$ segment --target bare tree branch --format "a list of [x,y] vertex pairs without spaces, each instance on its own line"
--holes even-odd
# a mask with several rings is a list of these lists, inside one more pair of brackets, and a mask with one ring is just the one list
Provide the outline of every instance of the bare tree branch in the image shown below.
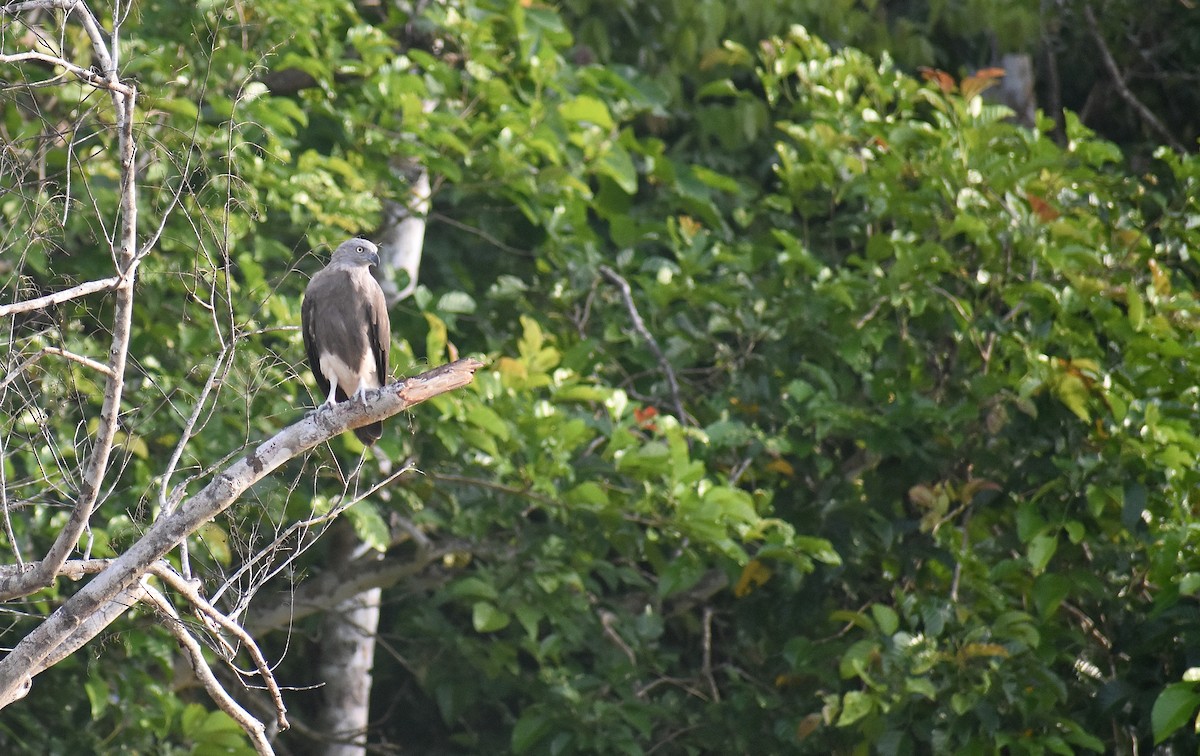
[[257,752],[266,756],[273,755],[274,751],[267,738],[265,725],[248,712],[233,699],[216,678],[204,657],[201,645],[187,630],[180,616],[165,596],[149,585],[143,577],[141,585],[147,601],[165,616],[164,625],[176,638],[189,660],[194,673],[213,701],[245,731]]
[[[23,696],[32,677],[48,668],[48,661],[65,642],[87,642],[75,634],[91,616],[108,609],[123,592],[134,587],[154,563],[209,520],[232,505],[242,493],[290,459],[347,430],[387,418],[438,395],[468,385],[483,363],[468,357],[412,378],[387,385],[363,402],[349,401],[318,410],[284,429],[225,470],[171,515],[155,521],[140,539],[45,620],[0,661],[0,709]],[[11,589],[12,577],[0,579],[2,589]],[[93,635],[103,627],[89,628]]]
[[1185,149],[1149,107],[1142,103],[1127,85],[1124,76],[1103,37],[1093,10],[1089,4],[1084,4],[1083,13],[1090,34],[1098,47],[1102,61],[1120,97],[1141,116],[1144,121],[1167,142],[1173,150],[1179,153],[1186,153]]
[[688,418],[683,405],[680,388],[673,369],[657,341],[648,329],[637,308],[632,296],[631,288],[627,280],[610,267],[601,265],[598,271],[619,289],[635,330],[647,343],[659,364],[667,381],[674,410],[679,421],[686,424]]
[[37,52],[25,52],[14,54],[0,54],[0,63],[9,63],[36,62],[61,67],[74,76],[96,88],[108,90],[127,96],[132,95],[133,89],[118,81],[108,79],[88,69],[83,68],[59,57]]
[[[305,539],[303,534],[312,528],[333,521],[346,510],[371,496],[401,475],[412,470],[412,466],[405,466],[389,475],[361,494],[344,497],[342,501],[327,511],[306,519],[292,523],[275,537],[272,542],[249,559],[230,576],[224,582],[212,595],[212,600],[216,601],[243,578],[245,574],[255,569],[260,560],[267,560],[293,537],[297,537],[299,542],[287,560],[260,572],[254,583],[261,585],[274,577],[315,542],[315,538]],[[245,611],[256,588],[252,588],[243,593],[231,614],[236,616]]]
[[121,278],[117,276],[84,283],[59,292],[32,299],[0,306],[0,317],[8,316],[42,309],[93,293],[110,291],[116,288],[121,282]]
[[5,388],[19,377],[29,367],[47,355],[55,355],[71,360],[102,373],[107,376],[113,375],[111,369],[106,365],[90,358],[56,347],[45,347],[25,360],[18,366],[8,371],[7,375],[0,382],[0,391]]
[[[289,725],[281,692],[268,663],[252,637],[242,627],[219,611],[199,593],[195,585],[173,570],[168,563],[160,561],[151,566],[151,572],[169,585],[197,609],[199,615],[216,637],[221,638],[221,631],[227,632],[237,638],[253,661],[258,675],[261,677],[275,707],[277,717],[276,724],[280,730],[287,730]],[[230,647],[231,657],[234,650]]]
[[[100,81],[90,72],[63,60],[33,52],[3,57],[12,60],[45,60],[77,69],[76,75],[96,88],[109,90],[116,115],[118,154],[121,167],[120,192],[120,230],[113,246],[116,273],[116,293],[108,378],[93,447],[88,459],[78,497],[68,520],[44,558],[7,585],[0,598],[25,595],[52,582],[85,532],[100,495],[117,431],[130,338],[136,272],[139,260],[137,256],[137,184],[135,166],[134,118],[137,89],[120,83],[117,78],[116,48],[108,49],[109,42],[92,12],[81,0],[69,3],[45,0],[10,5],[0,9],[9,14],[36,8],[62,8],[78,19],[90,38],[93,53],[105,75]],[[114,23],[113,40],[119,31]]]

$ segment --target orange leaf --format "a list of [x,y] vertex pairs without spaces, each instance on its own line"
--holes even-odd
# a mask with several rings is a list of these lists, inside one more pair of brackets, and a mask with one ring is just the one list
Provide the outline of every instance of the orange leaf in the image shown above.
[[1149,265],[1151,272],[1154,292],[1160,296],[1168,296],[1171,291],[1171,281],[1169,276],[1155,260],[1149,260]]
[[814,713],[804,717],[796,727],[796,735],[798,740],[803,740],[817,730],[822,723],[822,718],[820,714]]
[[1043,222],[1049,222],[1058,218],[1060,214],[1051,204],[1041,197],[1028,191],[1025,196],[1031,207],[1035,215]]
[[654,406],[640,408],[635,408],[633,413],[636,422],[638,426],[646,430],[652,431],[656,430],[656,425],[651,421],[658,415],[658,411]]
[[756,558],[750,561],[744,568],[738,582],[734,588],[734,595],[739,598],[746,596],[755,588],[764,585],[772,575],[772,571]]
[[765,465],[765,469],[789,477],[794,477],[795,473],[793,466],[784,459],[775,459]]
[[925,80],[934,82],[940,88],[943,93],[950,93],[955,91],[956,87],[954,78],[946,72],[938,69],[927,67],[920,67],[919,70]]
[[[993,86],[997,83],[996,79],[992,77],[976,74],[964,78],[961,84],[961,91],[964,98],[968,99],[972,99]],[[989,70],[999,70],[997,69],[986,69]]]
[[689,237],[694,236],[702,227],[701,223],[692,217],[685,215],[680,215],[677,219],[684,234]]

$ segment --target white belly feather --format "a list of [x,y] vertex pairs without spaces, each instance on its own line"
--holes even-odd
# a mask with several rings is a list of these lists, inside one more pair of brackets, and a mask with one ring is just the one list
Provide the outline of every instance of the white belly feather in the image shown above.
[[[320,369],[323,374],[332,380],[335,386],[342,389],[347,396],[352,396],[360,390],[370,390],[377,389],[381,386],[374,362],[374,356],[370,350],[364,350],[362,354],[361,363],[354,366],[348,365],[340,358],[329,352],[322,352],[319,358]],[[335,397],[331,390],[330,401]]]

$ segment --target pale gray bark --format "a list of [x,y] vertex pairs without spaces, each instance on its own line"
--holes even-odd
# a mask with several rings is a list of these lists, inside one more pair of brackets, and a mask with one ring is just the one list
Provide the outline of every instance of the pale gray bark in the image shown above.
[[[365,753],[376,633],[378,629],[381,589],[371,588],[342,601],[326,612],[321,632],[319,678],[324,684],[322,691],[322,707],[317,718],[317,729],[326,738],[322,751],[325,756],[360,756]],[[362,548],[350,525],[342,520],[331,535],[331,547],[327,566],[334,570],[354,562]]]
[[[428,170],[421,166],[415,166],[410,169],[396,168],[395,172],[408,180],[410,187],[407,203],[385,202],[385,221],[379,232],[376,242],[381,252],[384,279],[381,283],[390,306],[410,296],[417,289],[427,218],[430,208],[431,186]],[[400,275],[401,270],[407,275],[407,281],[403,281]]]
[[998,65],[1005,70],[1005,74],[992,94],[996,100],[1006,105],[1013,110],[1015,121],[1025,127],[1032,128],[1036,126],[1036,112],[1037,106],[1035,92],[1034,68],[1031,56],[1027,54],[1010,54],[1003,55]]
[[[323,752],[327,756],[365,756],[372,678],[371,674],[379,616],[380,587],[371,587],[341,600],[327,612],[322,625],[320,678],[324,684],[322,708],[318,715],[318,724],[327,739]],[[430,207],[430,182],[428,170],[421,165],[407,165],[393,169],[411,186],[406,203],[388,202],[385,206],[385,222],[376,237],[381,255],[384,280],[380,283],[390,306],[408,297],[417,289],[427,218]],[[342,534],[327,569],[334,575],[343,572],[346,565],[363,558],[355,553],[365,551],[352,532]]]
[[99,422],[71,515],[44,557],[0,582],[0,600],[24,596],[51,584],[79,542],[98,504],[117,432],[131,331],[135,282],[140,260],[137,239],[137,177],[134,161],[135,148],[134,119],[137,90],[119,80],[116,42],[119,27],[106,34],[90,8],[80,0],[31,0],[3,6],[0,14],[7,15],[54,8],[70,11],[69,18],[80,24],[88,36],[95,65],[87,69],[61,57],[32,51],[14,54],[0,54],[0,62],[11,63],[34,61],[61,67],[83,82],[110,95],[116,124],[118,157],[121,165],[119,222],[109,244],[117,275],[113,278],[82,284],[64,292],[4,307],[9,315],[111,288],[116,292],[104,398],[99,417]]
[[[63,604],[0,660],[0,709],[28,693],[31,680],[58,660],[57,652],[65,643],[78,648],[129,607],[120,597],[135,588],[150,566],[204,524],[234,503],[242,493],[290,459],[354,427],[388,418],[424,400],[469,384],[482,362],[467,358],[435,369],[419,376],[387,385],[364,403],[345,402],[323,409],[288,427],[227,468],[171,515],[160,518],[124,553]],[[20,579],[15,570],[4,576],[0,582]]]

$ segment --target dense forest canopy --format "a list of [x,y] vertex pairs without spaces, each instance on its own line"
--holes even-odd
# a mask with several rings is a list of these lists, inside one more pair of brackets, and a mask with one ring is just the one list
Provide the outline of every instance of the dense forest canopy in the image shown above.
[[[81,495],[97,497],[67,573],[6,603],[5,649],[16,646],[106,567],[161,519],[318,402],[298,330],[302,290],[340,240],[389,233],[423,176],[430,188],[419,282],[391,311],[395,373],[410,376],[470,353],[486,363],[472,384],[391,419],[371,451],[346,434],[294,457],[170,553],[144,595],[78,651],[49,667],[0,717],[0,747],[12,753],[253,752],[248,737],[194,680],[177,633],[198,639],[221,685],[255,717],[270,722],[274,705],[242,641],[188,613],[197,593],[254,637],[279,684],[292,727],[271,740],[277,753],[326,752],[318,662],[328,651],[327,598],[366,574],[382,593],[366,741],[379,752],[470,753],[964,753],[1192,752],[1200,701],[1200,561],[1190,496],[1197,490],[1199,164],[1195,156],[1197,16],[1183,3],[1001,3],[631,2],[476,0],[407,4],[337,1],[89,3],[119,55],[119,78],[110,81],[79,8],[50,0],[0,7],[0,540],[6,565],[32,564],[50,551]],[[1030,129],[985,95],[1001,74],[988,68],[1007,51],[1033,55],[1043,111]],[[124,381],[102,484],[85,483],[107,416],[115,327],[130,297]],[[109,285],[34,309],[16,305],[111,277]],[[131,123],[124,129],[115,81],[138,92]],[[143,245],[121,257],[122,221]],[[136,284],[117,280],[136,256]],[[385,265],[398,289],[409,275]]]

